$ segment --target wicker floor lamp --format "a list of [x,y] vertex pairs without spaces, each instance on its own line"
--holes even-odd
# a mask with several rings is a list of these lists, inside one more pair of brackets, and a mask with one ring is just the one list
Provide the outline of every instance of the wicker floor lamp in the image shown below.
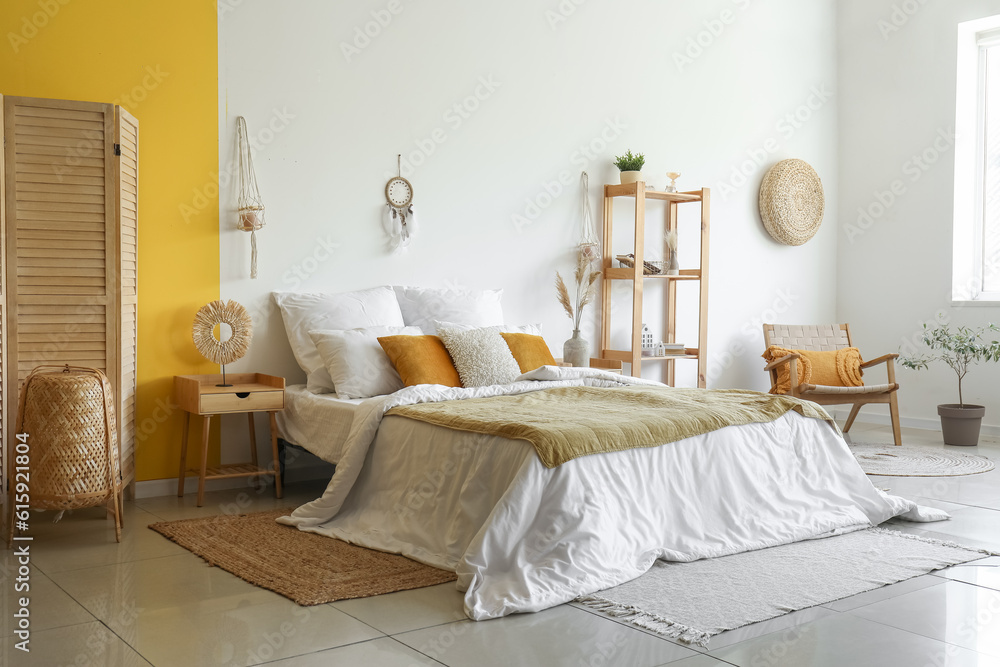
[[[37,366],[25,379],[20,395],[16,426],[18,434],[26,434],[30,483],[27,502],[13,502],[21,497],[14,484],[10,484],[8,547],[13,540],[16,522],[25,521],[28,508],[63,511],[104,505],[115,518],[116,541],[120,542],[123,519],[121,464],[112,387],[109,380],[99,369],[66,366]],[[13,455],[18,440],[14,439],[11,448]]]

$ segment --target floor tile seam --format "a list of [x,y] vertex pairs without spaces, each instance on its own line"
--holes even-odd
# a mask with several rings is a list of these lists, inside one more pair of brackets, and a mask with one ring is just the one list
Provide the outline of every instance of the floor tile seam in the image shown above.
[[[87,570],[91,570],[104,567],[108,567],[149,561],[166,558],[175,558],[184,554],[180,553],[154,556],[146,558],[140,558],[129,560],[117,561],[113,563],[108,563],[100,565],[93,565],[76,568],[70,568],[57,571],[50,573],[43,572],[48,578],[54,581],[53,576],[61,575],[72,572],[77,573]],[[184,549],[184,553],[190,554],[192,553]]]

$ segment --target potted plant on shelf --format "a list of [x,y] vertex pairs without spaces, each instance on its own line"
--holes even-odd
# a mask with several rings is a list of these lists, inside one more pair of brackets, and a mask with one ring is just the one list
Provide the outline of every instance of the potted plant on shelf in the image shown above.
[[645,162],[644,155],[640,153],[634,156],[629,149],[626,154],[621,156],[617,156],[615,160],[615,165],[620,169],[620,180],[621,184],[630,184],[642,180],[642,174],[641,170]]
[[933,354],[899,358],[904,367],[915,370],[926,369],[931,361],[943,361],[954,370],[958,378],[959,404],[942,404],[938,406],[938,413],[941,419],[943,439],[946,445],[976,446],[978,442],[982,418],[985,414],[985,406],[966,404],[962,392],[962,382],[971,365],[984,361],[1000,361],[1000,340],[985,341],[984,334],[988,331],[1000,331],[1000,327],[991,323],[984,327],[977,328],[959,327],[953,332],[946,324],[931,329],[924,325],[922,342],[937,353]]

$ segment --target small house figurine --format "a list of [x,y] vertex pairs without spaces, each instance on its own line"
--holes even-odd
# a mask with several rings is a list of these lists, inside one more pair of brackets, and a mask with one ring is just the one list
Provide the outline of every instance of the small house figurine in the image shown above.
[[652,350],[655,346],[653,335],[648,326],[644,323],[642,328],[641,337],[641,345],[643,350]]

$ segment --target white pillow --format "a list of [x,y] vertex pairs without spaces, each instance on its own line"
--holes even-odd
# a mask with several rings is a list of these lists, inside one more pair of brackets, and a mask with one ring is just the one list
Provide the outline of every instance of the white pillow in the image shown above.
[[315,391],[322,389],[333,392],[334,386],[321,357],[308,332],[312,330],[343,330],[379,326],[405,326],[393,288],[385,286],[361,291],[342,293],[314,293],[272,292],[273,299],[280,309],[291,348],[298,364],[307,374],[308,389]]
[[[508,333],[520,333],[541,336],[542,324],[538,323],[530,324],[515,326],[505,324],[495,327],[499,332]],[[435,321],[435,326],[437,333],[442,329],[451,329],[459,331],[467,331],[481,327],[473,325],[460,324],[451,322]]]
[[435,321],[439,320],[478,327],[499,326],[505,324],[500,302],[503,290],[470,291],[466,292],[443,288],[394,287],[404,322],[408,326],[419,326],[425,334],[433,335],[436,331]]
[[336,388],[337,397],[341,399],[364,398],[389,394],[403,388],[403,381],[376,339],[380,336],[405,335],[422,335],[418,327],[371,327],[348,330],[311,330],[309,335],[315,345]]
[[500,327],[487,327],[462,331],[445,328],[438,330],[438,335],[444,344],[454,363],[464,387],[473,387],[512,383],[520,374],[519,366],[506,342],[500,334]]

